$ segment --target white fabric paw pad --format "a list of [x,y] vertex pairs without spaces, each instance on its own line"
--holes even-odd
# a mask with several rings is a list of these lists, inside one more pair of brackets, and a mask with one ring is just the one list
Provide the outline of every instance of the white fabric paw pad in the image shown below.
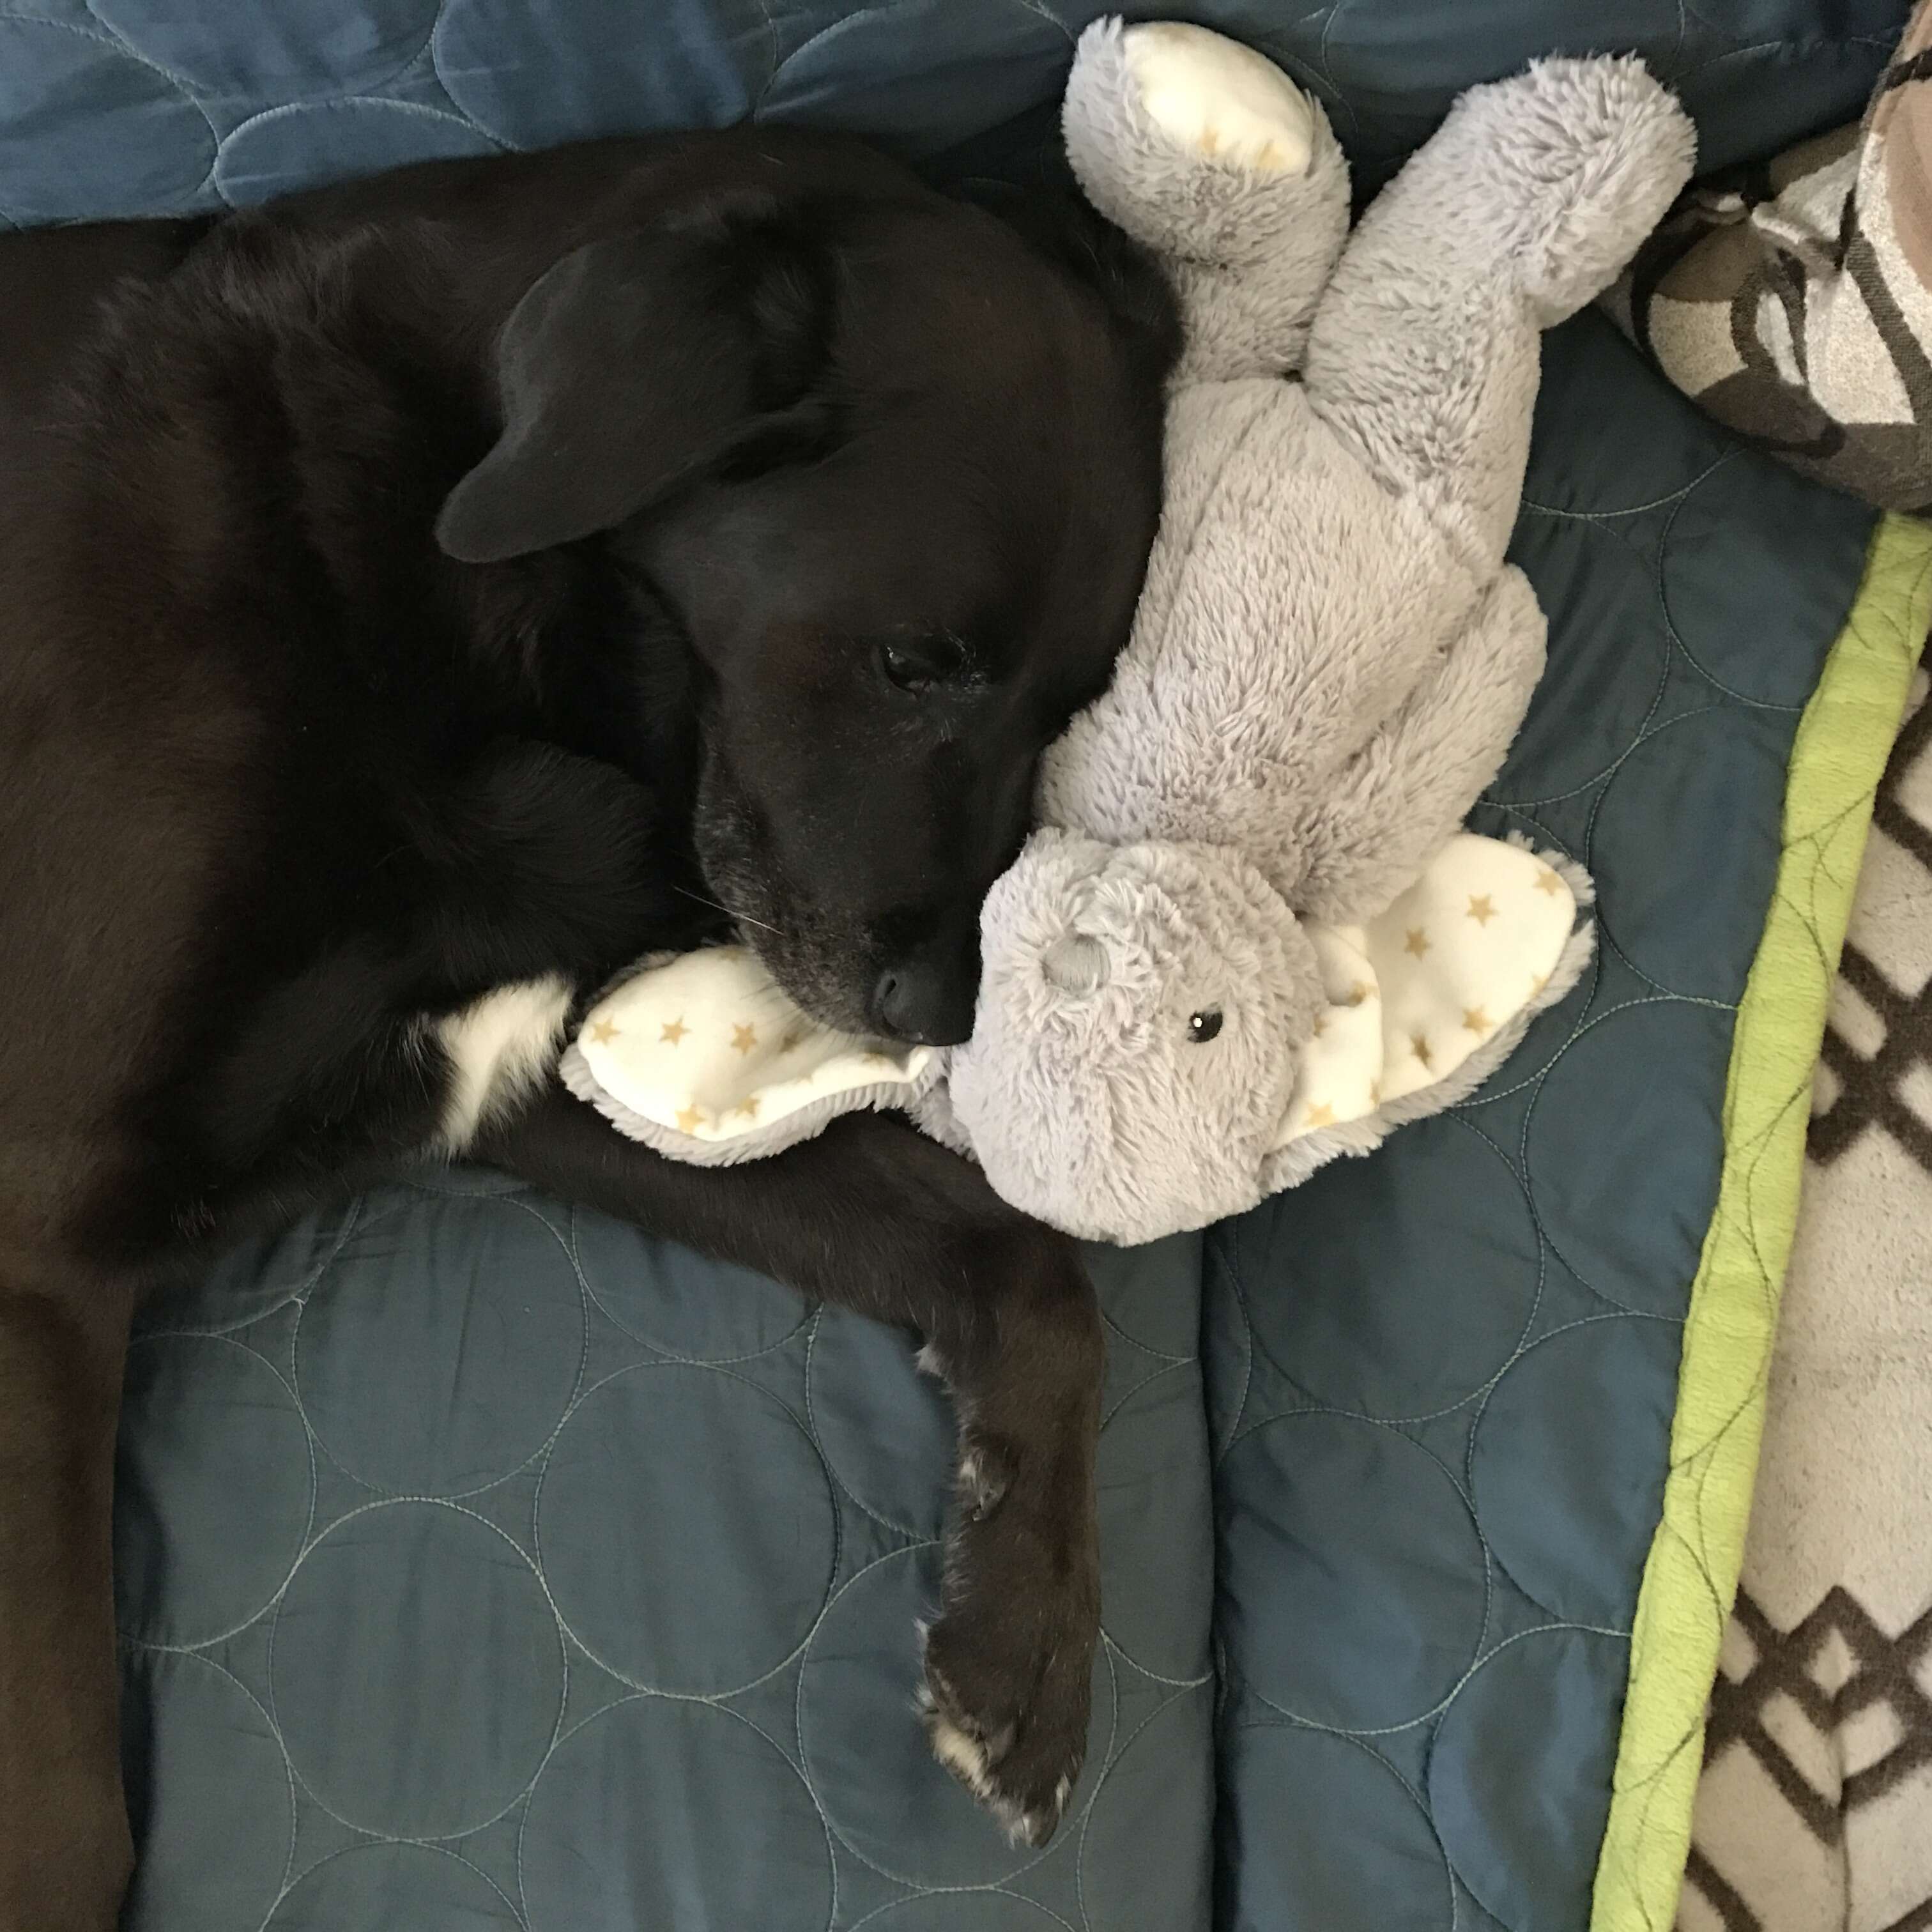
[[1148,116],[1175,143],[1233,166],[1266,172],[1298,175],[1307,170],[1315,130],[1312,111],[1300,92],[1264,56],[1202,28],[1175,23],[1155,23],[1131,28],[1122,38],[1126,60]]

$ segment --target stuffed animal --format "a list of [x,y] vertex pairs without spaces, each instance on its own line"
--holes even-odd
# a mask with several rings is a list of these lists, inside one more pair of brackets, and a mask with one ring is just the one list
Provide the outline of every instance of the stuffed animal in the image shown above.
[[1262,56],[1199,28],[1103,21],[1081,38],[1064,106],[1068,155],[1096,206],[1167,261],[1181,295],[1187,341],[1169,400],[1164,512],[1131,637],[1111,686],[1046,755],[1036,832],[984,909],[982,982],[972,1040],[946,1056],[827,1036],[798,1015],[742,948],[690,956],[629,980],[591,1013],[564,1069],[574,1090],[668,1152],[715,1162],[773,1151],[856,1106],[896,1106],[978,1160],[1004,1196],[1071,1233],[1132,1242],[1217,1220],[1468,1091],[1583,966],[1588,883],[1573,866],[1457,830],[1504,755],[1544,665],[1544,622],[1526,579],[1503,561],[1522,483],[1542,332],[1608,286],[1689,177],[1694,136],[1682,110],[1634,59],[1553,59],[1466,94],[1349,235],[1347,169],[1325,117]]

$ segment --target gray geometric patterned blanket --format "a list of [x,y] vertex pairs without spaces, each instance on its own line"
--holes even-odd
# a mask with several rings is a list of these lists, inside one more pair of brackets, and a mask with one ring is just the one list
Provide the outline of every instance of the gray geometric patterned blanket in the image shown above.
[[1760,1474],[1743,1577],[1714,1693],[1679,1932],[1927,1932],[1932,1926],[1932,706],[1922,703],[1904,730],[1880,789],[1819,1074],[1798,1230],[1781,1307]]

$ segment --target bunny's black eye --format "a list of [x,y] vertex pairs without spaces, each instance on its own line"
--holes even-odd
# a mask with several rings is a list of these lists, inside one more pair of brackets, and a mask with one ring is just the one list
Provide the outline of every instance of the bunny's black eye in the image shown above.
[[1212,1041],[1222,1030],[1224,1017],[1219,1009],[1210,1009],[1195,1012],[1190,1016],[1187,1024],[1190,1038],[1192,1043],[1202,1044]]

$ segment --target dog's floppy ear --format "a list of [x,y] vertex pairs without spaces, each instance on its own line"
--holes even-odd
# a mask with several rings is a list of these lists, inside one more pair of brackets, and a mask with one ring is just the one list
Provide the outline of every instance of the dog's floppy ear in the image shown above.
[[811,386],[824,360],[835,298],[836,261],[809,210],[782,207],[774,196],[749,190],[719,196],[671,220],[587,243],[556,263],[520,299],[500,331],[495,352],[502,422],[500,440],[445,500],[435,530],[441,548],[464,562],[498,562],[608,530],[712,464],[755,449],[770,460],[819,427]]

